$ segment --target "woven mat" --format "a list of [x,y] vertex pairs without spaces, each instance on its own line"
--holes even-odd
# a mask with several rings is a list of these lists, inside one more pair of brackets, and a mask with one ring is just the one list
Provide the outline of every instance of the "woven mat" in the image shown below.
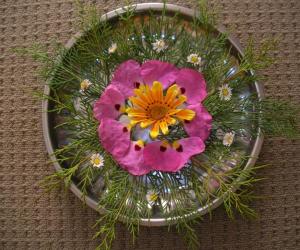
[[[19,46],[28,46],[35,42],[40,42],[49,47],[53,38],[65,43],[77,31],[72,27],[75,17],[73,0],[0,0],[0,118],[0,249],[95,249],[97,242],[91,239],[95,230],[91,228],[98,216],[96,212],[85,206],[70,192],[65,193],[61,190],[46,194],[39,187],[37,182],[55,170],[47,161],[47,156],[43,138],[41,120],[41,102],[33,99],[29,93],[34,90],[42,90],[43,82],[34,75],[38,64],[27,58],[21,58],[13,54],[10,49]],[[300,141],[281,139],[266,139],[259,162],[263,163],[270,162],[272,166],[258,172],[258,176],[268,178],[258,183],[255,189],[257,195],[264,195],[265,199],[253,202],[252,206],[259,212],[260,217],[252,222],[238,217],[234,221],[230,221],[221,207],[217,209],[211,219],[206,215],[196,230],[201,240],[201,249],[300,249]],[[264,84],[268,96],[289,100],[300,105],[300,0],[218,0],[220,15],[220,22],[232,30],[233,34],[245,45],[247,39],[251,34],[259,44],[265,37],[279,36],[280,45],[275,55],[279,62],[262,73],[270,78]],[[131,243],[131,239],[124,226],[120,224],[117,231],[117,239],[114,244],[114,249],[173,249],[185,249],[184,243],[174,231],[168,232],[167,228],[140,228],[140,236],[134,247]],[[106,12],[120,6],[122,2],[107,0],[97,0],[98,7]],[[170,1],[190,8],[196,1]]]

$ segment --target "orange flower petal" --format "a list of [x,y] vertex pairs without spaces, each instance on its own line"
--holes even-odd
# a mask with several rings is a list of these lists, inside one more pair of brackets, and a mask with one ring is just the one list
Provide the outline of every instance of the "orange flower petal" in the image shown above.
[[159,122],[159,125],[161,130],[164,135],[168,134],[169,130],[168,129],[168,125],[166,121],[164,120],[163,120]]
[[157,81],[154,81],[153,84],[151,91],[152,89],[152,96],[153,96],[155,101],[159,102],[163,100],[163,88],[161,83]]
[[148,105],[150,102],[151,104],[151,101],[147,95],[145,95],[143,90],[141,89],[134,89],[134,92],[137,97],[138,97],[144,102]]
[[158,122],[154,123],[154,124],[150,132],[150,136],[154,139],[159,135],[159,122]]
[[140,126],[142,127],[140,128],[145,128],[151,125],[156,121],[154,120],[149,119],[147,120],[146,120],[142,122],[141,122]]
[[185,109],[184,110],[180,110],[177,114],[175,114],[176,117],[182,120],[192,120],[195,116],[195,112],[193,110]]
[[146,109],[148,105],[146,105],[148,104],[141,99],[136,97],[132,97],[128,99],[132,102],[133,105],[138,106],[143,109]]
[[166,121],[168,125],[174,125],[176,123],[176,119],[168,116],[167,118],[166,116]]
[[170,104],[170,105],[172,108],[176,108],[182,104],[187,100],[187,97],[183,95],[181,95],[171,103]]
[[175,84],[171,86],[170,86],[167,91],[165,98],[164,97],[165,103],[167,103],[173,100],[179,93],[179,89],[177,85]]
[[181,109],[170,109],[167,114],[170,115],[168,116],[174,115],[181,111]]

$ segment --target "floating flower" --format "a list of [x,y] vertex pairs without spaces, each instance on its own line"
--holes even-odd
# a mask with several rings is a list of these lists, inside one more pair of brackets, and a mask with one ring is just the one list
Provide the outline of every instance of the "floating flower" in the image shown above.
[[109,47],[108,52],[110,54],[114,53],[117,49],[117,44],[115,43],[111,43],[113,44]]
[[[134,175],[142,175],[154,170],[175,172],[180,170],[189,160],[194,155],[203,152],[205,148],[204,142],[210,134],[212,117],[201,103],[207,95],[205,79],[198,71],[191,69],[178,69],[172,64],[155,60],[148,61],[141,65],[137,61],[129,60],[120,65],[115,72],[111,82],[94,105],[94,117],[100,121],[98,132],[100,141],[105,150],[110,153],[123,169]],[[183,126],[189,137],[180,139],[176,141],[168,141],[163,139],[173,126]]]
[[104,164],[104,160],[103,156],[98,153],[94,154],[93,154],[90,159],[91,164],[95,167],[99,168],[103,166]]
[[228,132],[230,133],[225,133],[225,134],[223,138],[223,145],[227,146],[231,146],[231,145],[233,142],[235,135],[233,132]]
[[160,52],[168,48],[168,47],[163,39],[158,39],[160,40],[156,40],[156,42],[152,43],[153,50],[157,51],[155,52]]
[[92,84],[92,82],[91,82],[87,79],[83,80],[80,84],[80,92],[82,93],[86,91]]
[[150,207],[150,208],[155,204],[158,199],[158,196],[157,192],[153,191],[154,190],[149,190],[146,195],[146,199]]
[[229,84],[225,84],[220,87],[219,88],[219,96],[221,100],[229,101],[231,99],[232,93],[232,88],[227,85]]
[[197,55],[199,54],[192,53],[194,54],[190,54],[187,58],[187,62],[188,62],[194,65],[199,65],[201,64],[201,60],[202,60],[200,56]]

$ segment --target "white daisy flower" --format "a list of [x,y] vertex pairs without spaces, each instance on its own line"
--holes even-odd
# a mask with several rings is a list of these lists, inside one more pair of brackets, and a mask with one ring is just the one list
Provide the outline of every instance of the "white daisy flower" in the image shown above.
[[152,43],[153,49],[154,50],[157,52],[160,52],[168,48],[168,47],[163,39],[158,39],[160,40],[156,40],[156,42]]
[[115,43],[111,43],[113,44],[109,47],[108,52],[110,54],[114,53],[117,49],[117,44]]
[[82,93],[86,91],[92,84],[92,82],[91,82],[87,79],[83,80],[80,84],[80,92]]
[[102,155],[98,153],[96,153],[92,155],[90,159],[90,161],[94,168],[95,167],[99,168],[102,167],[104,164],[104,159]]
[[225,133],[224,137],[223,138],[223,145],[227,146],[231,146],[231,144],[232,144],[234,140],[235,134],[234,132],[228,132],[230,133]]
[[219,88],[219,96],[221,100],[229,101],[231,99],[232,93],[232,88],[227,85],[229,84],[225,84],[220,87]]
[[158,194],[154,191],[153,190],[149,190],[146,195],[146,200],[147,200],[150,207],[152,207],[156,202],[158,198]]
[[190,54],[187,58],[187,62],[188,62],[194,65],[199,65],[201,64],[201,60],[202,60],[200,56],[197,55],[199,54],[192,53],[194,54]]

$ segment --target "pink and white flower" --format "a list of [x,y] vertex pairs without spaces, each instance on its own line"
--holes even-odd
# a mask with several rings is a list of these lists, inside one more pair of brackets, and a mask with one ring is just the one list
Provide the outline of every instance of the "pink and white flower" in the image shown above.
[[[202,153],[205,149],[204,141],[208,138],[211,129],[212,117],[201,103],[207,95],[205,81],[203,75],[195,70],[186,68],[180,69],[169,63],[156,60],[150,60],[141,65],[132,59],[121,64],[116,70],[110,84],[102,94],[98,101],[94,105],[94,117],[101,122],[98,131],[100,141],[104,149],[110,153],[123,169],[134,175],[143,175],[155,170],[170,172],[179,171],[189,160],[194,155]],[[160,139],[170,132],[171,126],[183,126],[189,137],[172,142]]]

